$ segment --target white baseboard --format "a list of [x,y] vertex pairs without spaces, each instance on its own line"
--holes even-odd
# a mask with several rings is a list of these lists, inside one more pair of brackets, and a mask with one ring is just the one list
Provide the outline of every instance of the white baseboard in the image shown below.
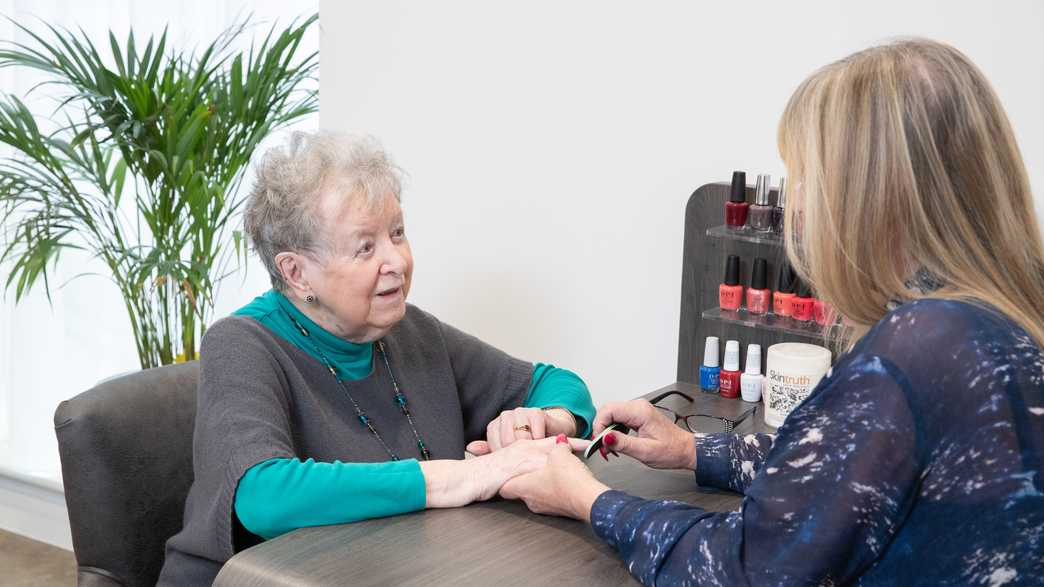
[[0,470],[0,528],[26,537],[71,551],[72,546],[70,525],[64,495],[59,484],[54,481],[33,479],[7,470]]

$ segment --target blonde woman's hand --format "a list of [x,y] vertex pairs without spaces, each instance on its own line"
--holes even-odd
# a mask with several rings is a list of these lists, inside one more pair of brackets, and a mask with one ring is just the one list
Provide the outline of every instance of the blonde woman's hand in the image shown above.
[[511,478],[500,488],[500,495],[507,499],[522,499],[531,511],[542,514],[564,516],[589,522],[591,508],[596,498],[609,488],[594,478],[587,466],[572,453],[582,443],[557,443],[546,459],[547,465],[537,470]]
[[576,436],[575,421],[564,409],[556,408],[546,410],[538,408],[519,407],[512,410],[506,410],[487,425],[486,439],[469,443],[466,449],[470,454],[483,455],[497,451],[520,440],[536,440],[563,434],[567,436]]
[[606,449],[624,453],[651,467],[661,469],[695,469],[696,452],[693,434],[679,427],[658,409],[646,400],[634,400],[625,402],[615,402],[606,404],[599,409],[596,415],[593,427],[593,434],[597,435],[611,423],[616,422],[627,426],[637,434],[633,436],[612,432],[602,441]]

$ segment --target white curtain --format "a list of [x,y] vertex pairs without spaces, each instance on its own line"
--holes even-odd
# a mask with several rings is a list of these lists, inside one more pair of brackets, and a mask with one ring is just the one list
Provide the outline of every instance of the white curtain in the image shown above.
[[[118,291],[108,278],[105,266],[82,255],[64,256],[51,277],[51,304],[40,286],[15,305],[13,289],[0,300],[0,473],[32,478],[45,484],[60,484],[59,461],[52,420],[57,403],[89,388],[102,379],[139,368],[129,322]],[[228,0],[119,0],[80,2],[61,0],[0,0],[0,12],[39,33],[49,24],[74,30],[82,28],[99,48],[108,48],[109,29],[122,41],[131,29],[139,41],[168,27],[168,47],[189,48],[204,45],[241,18],[253,13],[256,24],[253,37],[263,35],[274,22],[289,24],[293,18],[318,12],[318,0],[295,2]],[[252,260],[245,271],[226,279],[218,295],[215,317],[226,315],[268,287],[267,279],[259,264]],[[24,98],[26,91],[42,77],[19,70],[0,70],[0,90]],[[54,110],[54,97],[44,85],[29,102],[36,113],[47,114]],[[0,22],[0,41],[28,42],[28,37],[5,19]],[[318,26],[313,27],[300,50],[303,55],[319,49]],[[298,124],[296,128],[317,128],[318,116]],[[100,275],[79,278],[59,287],[73,276],[92,270]],[[0,286],[6,281],[10,265],[0,268]],[[241,41],[245,48],[252,35],[245,35]],[[250,175],[242,188],[249,189]],[[280,140],[276,135],[268,143]]]

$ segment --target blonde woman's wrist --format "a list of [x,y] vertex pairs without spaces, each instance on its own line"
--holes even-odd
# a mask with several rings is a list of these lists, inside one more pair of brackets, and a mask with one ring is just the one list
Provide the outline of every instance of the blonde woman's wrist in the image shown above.
[[570,496],[569,500],[571,505],[572,517],[585,522],[590,523],[592,507],[596,499],[611,488],[596,479],[592,478],[576,487]]
[[699,441],[699,435],[691,433],[687,433],[681,447],[681,458],[682,468],[695,471],[697,464],[697,445]]

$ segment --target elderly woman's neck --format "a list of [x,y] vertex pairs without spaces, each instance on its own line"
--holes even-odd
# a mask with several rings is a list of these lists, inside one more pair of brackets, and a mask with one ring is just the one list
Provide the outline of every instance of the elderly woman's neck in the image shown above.
[[342,340],[356,344],[364,344],[372,342],[380,337],[382,333],[372,333],[353,331],[345,327],[342,322],[338,320],[336,316],[319,303],[310,304],[290,296],[285,296],[289,303],[310,320],[328,333]]

